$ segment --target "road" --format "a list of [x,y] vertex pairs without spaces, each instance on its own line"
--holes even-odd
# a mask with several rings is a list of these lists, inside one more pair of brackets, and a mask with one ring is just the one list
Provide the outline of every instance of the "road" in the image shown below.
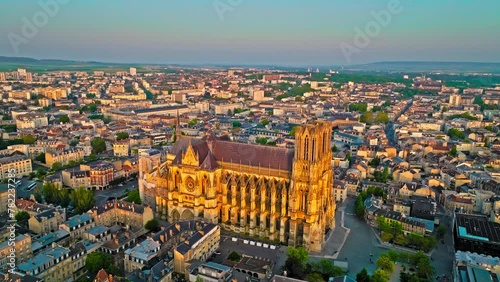
[[386,134],[387,137],[391,146],[396,146],[395,131],[394,124],[395,126],[394,122],[411,107],[413,103],[413,100],[410,100],[403,110],[394,117],[393,121],[391,121],[387,124],[385,128]]
[[96,201],[96,205],[100,205],[107,201],[108,197],[113,197],[118,198],[125,194],[125,190],[131,191],[132,190],[137,189],[138,185],[137,179],[133,179],[128,182],[124,183],[124,185],[120,187],[120,186],[117,187],[104,190],[99,190],[94,192],[94,197]]
[[[16,197],[19,198],[26,198],[33,194],[34,194],[36,189],[34,188],[29,191],[28,192],[27,187],[32,183],[36,181],[34,180],[30,180],[26,177],[24,177],[20,179],[21,181],[21,185],[17,187],[16,192],[17,193]],[[41,188],[43,184],[41,181],[37,181],[39,187]]]
[[376,265],[370,262],[370,254],[374,255],[371,261],[375,262],[381,254],[387,252],[387,248],[381,247],[371,228],[362,220],[352,213],[354,205],[354,198],[348,198],[346,201],[344,220],[344,225],[351,230],[347,239],[339,253],[337,260],[347,260],[349,269],[347,275],[352,278],[355,278],[357,273],[366,268],[369,273],[373,273],[376,269]]

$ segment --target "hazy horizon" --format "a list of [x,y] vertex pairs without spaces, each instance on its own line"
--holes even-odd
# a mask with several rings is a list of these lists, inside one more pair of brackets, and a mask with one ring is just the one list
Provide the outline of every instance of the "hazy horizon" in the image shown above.
[[[436,3],[429,0],[416,1],[394,0],[376,2],[363,0],[354,3],[338,1],[317,0],[308,2],[291,0],[284,3],[280,1],[247,0],[173,1],[152,0],[145,4],[141,2],[111,0],[107,2],[66,0],[44,0],[31,2],[6,0],[0,13],[3,23],[0,27],[0,55],[14,57],[137,64],[223,65],[330,66],[354,65],[378,62],[452,62],[495,63],[500,62],[500,37],[494,36],[500,27],[496,17],[496,11],[500,10],[500,2],[485,2],[480,5],[467,0],[447,0]],[[359,31],[366,33],[365,26],[372,24],[378,25],[378,30],[368,37],[368,44],[356,44],[355,38]],[[43,25],[35,25],[37,30],[28,36],[22,33],[26,23],[44,19],[41,13],[49,14]],[[49,13],[39,3],[57,3],[57,12]],[[389,14],[391,19],[384,22],[375,18],[382,13]],[[353,52],[346,57],[346,46]]]

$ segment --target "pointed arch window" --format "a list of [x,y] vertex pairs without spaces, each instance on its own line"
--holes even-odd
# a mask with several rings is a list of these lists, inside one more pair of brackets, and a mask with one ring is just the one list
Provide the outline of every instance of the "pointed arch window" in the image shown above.
[[308,160],[309,158],[309,137],[307,136],[305,137],[304,146],[304,160]]

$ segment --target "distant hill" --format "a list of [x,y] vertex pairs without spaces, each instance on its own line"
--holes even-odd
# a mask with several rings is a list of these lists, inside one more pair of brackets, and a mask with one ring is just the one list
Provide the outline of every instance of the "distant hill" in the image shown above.
[[401,61],[393,62],[390,61],[386,62],[379,62],[349,66],[345,66],[344,69],[354,71],[366,71],[389,72],[430,72],[453,73],[489,73],[500,74],[500,63],[488,63],[466,62],[407,62]]
[[[391,61],[364,64],[344,66],[330,66],[329,68],[342,71],[355,72],[382,72],[386,73],[390,72],[405,73],[453,73],[457,74],[472,73],[483,73],[500,74],[500,63],[449,62],[441,62]],[[18,68],[26,68],[34,72],[41,72],[65,70],[74,71],[89,71],[99,70],[110,71],[127,70],[131,66],[141,67],[142,66],[151,66],[154,64],[141,64],[109,63],[90,61],[81,61],[50,59],[36,59],[24,57],[12,57],[0,56],[0,71],[12,71]],[[241,67],[259,67],[267,69],[283,70],[288,71],[305,71],[308,69],[303,67],[281,66],[232,65],[206,64],[201,65],[163,64],[157,64],[154,66],[197,67],[211,67],[218,68]],[[319,67],[324,73],[325,66]]]

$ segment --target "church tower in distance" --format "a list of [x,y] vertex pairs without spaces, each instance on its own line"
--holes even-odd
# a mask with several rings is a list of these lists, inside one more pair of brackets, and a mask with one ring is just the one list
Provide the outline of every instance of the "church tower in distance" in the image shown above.
[[292,246],[302,245],[307,249],[311,251],[321,251],[325,242],[325,230],[333,229],[335,225],[334,219],[335,209],[335,203],[333,195],[333,174],[331,162],[332,157],[331,146],[331,123],[327,121],[316,121],[296,128],[295,143],[295,151],[292,170],[289,212],[290,220],[290,227],[288,244]]

